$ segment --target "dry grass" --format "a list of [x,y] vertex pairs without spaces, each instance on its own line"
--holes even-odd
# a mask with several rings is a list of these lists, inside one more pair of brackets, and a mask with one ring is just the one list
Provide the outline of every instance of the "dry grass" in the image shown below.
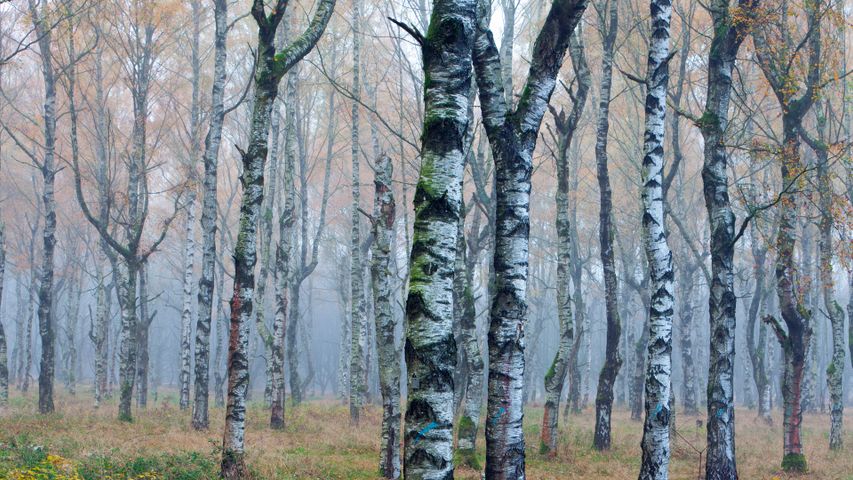
[[[209,432],[196,433],[189,428],[189,413],[177,410],[174,395],[167,396],[145,410],[135,410],[135,423],[128,425],[115,421],[117,407],[113,402],[96,411],[91,408],[90,395],[86,391],[74,398],[62,394],[57,405],[58,413],[42,417],[35,413],[35,399],[13,396],[10,406],[0,413],[0,442],[25,434],[32,443],[44,445],[48,451],[81,462],[96,455],[125,460],[168,454],[199,453],[215,462],[223,416],[221,408],[211,411],[213,425]],[[377,437],[381,411],[376,406],[368,407],[358,428],[349,426],[347,408],[333,401],[317,400],[287,411],[287,428],[282,432],[267,428],[267,412],[258,405],[250,407],[247,435],[248,461],[259,479],[376,479],[379,442]],[[562,426],[558,459],[546,459],[537,453],[539,427],[542,409],[532,406],[525,417],[528,448],[528,477],[532,479],[634,479],[639,469],[641,424],[629,420],[627,412],[618,412],[614,419],[613,449],[601,454],[591,449],[593,411],[571,416],[568,427]],[[787,478],[779,468],[781,457],[781,418],[776,418],[776,426],[770,427],[754,420],[754,412],[739,409],[737,447],[740,476],[745,480]],[[845,438],[845,449],[838,453],[828,451],[828,419],[826,415],[806,415],[803,434],[810,472],[800,478],[827,480],[853,480],[853,436],[848,433]],[[670,477],[674,479],[699,479],[699,457],[686,442],[703,448],[705,429],[696,425],[698,418],[679,415],[678,420],[681,437],[675,439]],[[461,467],[456,470],[456,478],[479,479],[478,472]],[[192,478],[205,478],[213,474],[203,474]]]

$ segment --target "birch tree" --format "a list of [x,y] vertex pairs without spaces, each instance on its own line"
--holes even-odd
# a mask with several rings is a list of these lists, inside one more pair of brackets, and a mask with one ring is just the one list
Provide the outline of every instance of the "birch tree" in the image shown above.
[[360,414],[367,390],[367,378],[366,361],[367,337],[366,308],[364,296],[363,269],[361,253],[360,200],[360,166],[359,121],[360,85],[361,7],[361,0],[354,0],[352,4],[353,46],[353,72],[352,91],[353,101],[351,111],[352,201],[351,212],[351,246],[350,250],[351,262],[350,294],[351,306],[351,325],[350,368],[349,377],[350,381],[349,402],[351,423],[358,424]]
[[843,445],[842,425],[843,415],[843,374],[845,366],[844,331],[844,312],[835,298],[832,258],[833,252],[832,230],[835,222],[832,205],[833,189],[829,169],[829,156],[826,132],[826,113],[819,109],[817,113],[819,138],[809,140],[817,155],[817,168],[820,212],[821,212],[819,227],[820,233],[819,243],[820,261],[819,271],[824,307],[831,325],[832,337],[832,359],[827,371],[827,383],[830,395],[830,435],[829,442],[831,450],[840,450]]
[[137,394],[137,406],[141,408],[147,408],[149,377],[150,358],[149,347],[150,328],[156,316],[156,310],[149,314],[148,271],[148,264],[147,260],[142,263],[138,272],[139,279],[138,284],[138,301],[135,294],[133,300],[139,302],[139,318],[137,319],[136,340],[137,345],[136,378],[138,383]]
[[[142,248],[143,235],[149,214],[147,127],[150,106],[149,97],[152,81],[152,70],[159,48],[161,18],[157,18],[149,11],[142,13],[150,4],[136,4],[130,12],[116,10],[118,20],[126,20],[135,27],[120,37],[112,47],[128,55],[122,67],[133,101],[133,122],[130,151],[127,156],[127,183],[125,193],[127,200],[120,222],[112,217],[118,214],[107,206],[105,216],[94,214],[84,194],[81,169],[76,144],[77,109],[73,101],[68,102],[72,126],[72,164],[76,197],[86,219],[99,233],[100,237],[121,260],[113,268],[121,311],[119,383],[120,387],[119,420],[132,421],[131,404],[136,381],[138,320],[136,296],[139,272],[142,266],[163,241],[175,216],[180,195],[176,195],[176,211],[164,221],[162,227],[149,246]],[[74,85],[76,81],[72,75],[67,79],[70,99],[74,98]],[[113,224],[120,224],[123,228],[113,228]]]
[[554,118],[557,135],[557,153],[556,157],[557,183],[556,205],[557,217],[556,221],[557,239],[557,314],[559,321],[559,346],[544,381],[546,395],[540,445],[540,453],[555,456],[558,440],[559,405],[570,363],[573,346],[573,338],[574,328],[572,316],[570,281],[572,266],[572,243],[578,240],[572,236],[569,211],[569,171],[568,152],[576,129],[584,109],[591,82],[591,78],[585,55],[581,28],[577,27],[570,39],[569,49],[577,84],[576,88],[568,91],[573,103],[571,112],[567,115],[564,110],[559,113],[550,106]]
[[599,102],[597,116],[595,152],[600,199],[599,224],[599,247],[604,276],[606,328],[605,361],[599,376],[596,397],[596,407],[593,446],[599,450],[608,450],[611,444],[611,425],[614,384],[622,364],[622,360],[619,349],[619,340],[621,336],[621,321],[618,308],[618,281],[616,273],[614,246],[615,228],[613,224],[612,201],[612,191],[609,176],[607,146],[609,127],[609,110],[611,95],[613,56],[618,27],[618,1],[609,0],[596,5],[603,42],[602,70],[599,91]]
[[254,288],[254,269],[256,262],[256,231],[260,208],[263,198],[263,174],[267,153],[271,110],[278,93],[278,86],[283,76],[313,48],[325,29],[334,8],[335,0],[321,0],[307,29],[279,51],[274,44],[275,33],[288,5],[287,0],[279,0],[268,15],[262,0],[254,0],[251,13],[258,27],[258,52],[254,75],[253,107],[248,148],[241,152],[243,171],[241,177],[242,195],[240,204],[239,229],[234,251],[234,284],[231,306],[228,363],[228,391],[221,466],[221,477],[231,480],[249,477],[244,458],[244,445],[246,394],[248,389],[249,361],[248,355],[249,325],[253,310]]
[[406,309],[405,353],[408,392],[404,431],[404,477],[409,479],[452,478],[454,469],[452,452],[454,405],[453,371],[456,365],[457,349],[453,329],[453,286],[459,219],[462,214],[462,185],[471,83],[471,63],[476,13],[474,0],[435,0],[426,38],[411,27],[400,24],[420,42],[424,76],[424,113],[420,173],[414,198],[415,215],[409,273],[409,287]]
[[270,422],[271,428],[280,429],[284,427],[284,415],[285,373],[284,369],[285,351],[285,340],[289,303],[293,298],[288,298],[288,287],[292,277],[291,270],[294,235],[293,228],[295,220],[295,201],[294,172],[297,154],[296,147],[296,75],[295,69],[287,74],[286,95],[284,158],[284,181],[278,221],[279,227],[279,238],[276,246],[274,275],[276,284],[275,301],[276,306],[271,345],[271,366],[270,371],[272,390],[272,404]]
[[[56,227],[55,179],[57,171],[55,164],[56,132],[56,97],[57,77],[56,66],[52,50],[53,46],[52,33],[55,12],[49,6],[47,0],[28,0],[28,8],[30,20],[33,24],[38,46],[42,80],[44,87],[44,101],[42,113],[42,133],[41,152],[27,148],[7,126],[3,126],[19,148],[25,152],[42,176],[41,208],[40,213],[44,215],[44,225],[42,231],[42,255],[38,281],[38,322],[42,348],[39,369],[39,413],[46,414],[54,411],[53,388],[55,369],[55,316],[52,310],[54,290],[54,255],[56,243],[55,233]],[[30,266],[35,270],[35,265]]]
[[376,326],[376,343],[378,356],[380,388],[383,407],[379,471],[384,478],[399,478],[401,472],[399,442],[400,420],[400,362],[401,352],[397,345],[395,333],[397,324],[393,314],[391,301],[392,293],[390,261],[396,215],[396,208],[391,183],[393,176],[393,169],[390,157],[383,153],[376,161],[374,182],[375,188],[373,215],[371,219],[374,241],[372,245],[371,274]]
[[641,174],[641,185],[643,238],[650,278],[649,338],[647,349],[645,384],[645,417],[642,442],[642,461],[639,480],[666,480],[669,474],[670,446],[670,416],[672,325],[674,307],[672,254],[668,244],[664,216],[664,187],[663,165],[666,101],[669,75],[671,4],[666,0],[650,0],[651,28],[646,78],[644,153]]
[[201,273],[197,296],[198,304],[195,345],[194,399],[192,417],[192,427],[197,430],[208,429],[209,421],[208,417],[210,356],[209,349],[214,297],[214,273],[216,249],[218,156],[225,113],[224,102],[224,93],[226,77],[227,38],[227,0],[214,0],[214,69],[211,99],[211,109],[209,127],[205,138],[203,160],[204,168],[201,224],[202,230],[202,252]]
[[197,166],[200,149],[200,90],[201,70],[199,54],[200,44],[200,15],[201,6],[198,0],[191,1],[192,27],[190,42],[191,93],[188,161],[186,167],[189,186],[184,208],[186,213],[184,229],[184,260],[182,292],[183,296],[181,314],[181,361],[179,407],[182,411],[190,407],[191,362],[192,352],[192,290],[194,274],[195,243]]
[[527,313],[526,289],[528,270],[529,202],[532,156],[541,123],[572,34],[587,5],[587,0],[557,0],[552,5],[534,44],[529,73],[517,106],[511,108],[505,97],[506,86],[501,75],[504,67],[487,21],[490,16],[483,12],[489,6],[485,1],[480,3],[474,48],[474,63],[484,124],[495,161],[496,195],[496,218],[494,262],[495,288],[490,314],[488,396],[486,432],[486,477],[495,479],[512,478],[523,479],[525,475],[522,397],[524,370],[524,351],[523,328]]
[[732,74],[738,50],[747,33],[748,24],[743,20],[758,2],[754,0],[744,0],[732,9],[728,0],[715,0],[710,8],[714,29],[714,33],[709,50],[706,101],[703,115],[696,122],[704,138],[704,160],[702,172],[703,188],[710,229],[711,272],[709,305],[710,327],[710,362],[707,393],[707,424],[708,460],[706,464],[706,479],[736,478],[734,397],[735,335],[737,299],[734,292],[733,271],[734,267],[735,219],[728,194],[728,154],[725,141],[732,84]]
[[7,341],[2,319],[2,297],[4,286],[6,258],[5,227],[2,219],[0,219],[0,407],[5,407],[8,402],[8,392],[9,376],[7,346]]
[[[758,63],[782,110],[783,132],[779,160],[784,192],[801,180],[804,168],[800,154],[800,134],[803,118],[815,102],[821,75],[821,45],[820,24],[822,0],[806,3],[805,8],[808,30],[802,42],[807,59],[806,76],[803,82],[795,81],[792,56],[801,49],[794,49],[784,10],[769,15],[768,22],[755,28],[752,33]],[[782,348],[784,359],[784,369],[782,385],[783,401],[783,469],[787,471],[805,471],[807,467],[801,440],[802,406],[802,387],[805,362],[808,355],[812,332],[811,312],[807,311],[798,295],[799,285],[795,270],[794,251],[796,244],[796,216],[801,202],[797,197],[788,195],[781,199],[778,214],[779,223],[775,241],[776,258],[775,271],[779,308],[784,326],[773,316],[764,317],[773,330]]]
[[844,332],[844,311],[836,300],[833,273],[833,244],[832,233],[836,220],[832,206],[834,193],[832,174],[830,170],[830,148],[832,141],[830,137],[832,108],[826,98],[820,97],[815,102],[815,117],[816,137],[804,129],[799,133],[816,155],[817,183],[820,216],[818,225],[819,235],[818,242],[819,264],[818,268],[823,308],[830,323],[832,343],[832,354],[830,363],[826,370],[830,401],[830,427],[829,444],[831,450],[840,450],[843,445],[842,425],[843,417],[843,374],[845,365]]

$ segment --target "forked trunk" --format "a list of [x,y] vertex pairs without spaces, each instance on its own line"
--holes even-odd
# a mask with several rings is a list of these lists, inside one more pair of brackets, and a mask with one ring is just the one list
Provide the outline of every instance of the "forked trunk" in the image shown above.
[[274,43],[275,32],[285,12],[286,3],[279,1],[277,7],[267,16],[263,2],[255,0],[251,11],[258,26],[258,51],[254,77],[254,100],[248,149],[241,153],[243,168],[241,179],[242,193],[237,241],[234,250],[234,282],[231,307],[228,362],[228,390],[220,475],[227,480],[246,479],[249,474],[245,462],[244,444],[246,396],[249,385],[249,323],[252,317],[255,285],[254,270],[257,258],[256,228],[263,198],[264,166],[267,155],[271,112],[281,78],[312,49],[325,29],[335,4],[335,0],[321,0],[310,24],[306,30],[281,51],[277,52]]

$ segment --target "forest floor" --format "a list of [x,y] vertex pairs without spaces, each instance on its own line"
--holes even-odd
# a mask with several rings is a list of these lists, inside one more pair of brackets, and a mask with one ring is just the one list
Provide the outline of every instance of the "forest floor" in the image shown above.
[[[114,400],[93,410],[90,391],[72,397],[63,393],[57,400],[57,413],[46,416],[37,415],[35,392],[25,397],[14,391],[8,407],[0,410],[0,479],[144,479],[183,480],[216,478],[224,412],[220,407],[211,411],[212,427],[209,432],[195,432],[189,427],[190,413],[178,410],[175,394],[162,395],[146,409],[134,408],[135,422],[130,425],[116,421],[117,407]],[[379,444],[380,407],[368,406],[358,427],[349,426],[347,407],[331,400],[315,400],[287,410],[285,431],[274,431],[268,428],[268,414],[258,402],[250,405],[246,432],[247,460],[257,479],[376,479]],[[531,405],[525,412],[525,432],[528,446],[527,473],[529,479],[633,479],[639,470],[642,423],[629,420],[629,412],[621,411],[614,415],[613,448],[603,454],[592,450],[593,410],[571,415],[567,427],[561,424],[561,441],[556,459],[545,458],[537,452],[542,409]],[[787,477],[779,468],[782,445],[781,416],[777,411],[772,428],[756,420],[754,411],[737,410],[737,452],[740,477],[746,480],[771,480],[794,478],[829,480],[853,480],[853,435],[848,427],[842,452],[828,451],[828,415],[805,414],[803,440],[810,473],[797,477]],[[700,455],[691,447],[704,448],[705,431],[698,416],[677,415],[678,436],[674,440],[670,479],[699,479]],[[456,479],[478,479],[478,473],[469,468],[456,467]],[[478,446],[483,448],[482,431]]]

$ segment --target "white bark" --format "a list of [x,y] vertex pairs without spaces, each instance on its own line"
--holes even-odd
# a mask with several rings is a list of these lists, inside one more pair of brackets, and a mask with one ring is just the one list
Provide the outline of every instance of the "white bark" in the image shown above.
[[[194,429],[199,430],[208,429],[208,412],[210,365],[210,336],[214,297],[214,268],[216,251],[217,177],[218,158],[224,115],[224,92],[226,76],[226,68],[227,0],[214,0],[214,75],[211,98],[211,116],[208,131],[205,140],[202,209],[201,223],[202,241],[201,277],[199,281],[195,347],[194,397],[192,423]],[[217,384],[217,393],[221,394],[221,387]],[[221,341],[216,346],[221,350]],[[219,335],[223,330],[218,328]]]
[[190,396],[191,358],[191,336],[192,330],[191,326],[192,314],[192,290],[194,271],[196,208],[195,190],[191,190],[187,201],[186,210],[184,263],[183,294],[183,299],[181,319],[181,348],[180,393],[179,406],[181,410],[189,408]]
[[651,0],[651,26],[646,83],[644,154],[642,165],[643,238],[649,267],[651,296],[649,315],[649,334],[645,383],[645,418],[642,443],[642,464],[639,475],[639,480],[667,480],[669,473],[670,446],[672,322],[674,306],[672,254],[668,245],[664,219],[663,163],[667,87],[669,78],[667,65],[670,49],[670,25],[672,6],[667,0]]
[[459,218],[461,214],[463,169],[468,122],[472,45],[475,23],[475,0],[435,0],[427,38],[421,38],[425,79],[425,112],[422,139],[422,159],[420,175],[414,199],[415,207],[414,231],[410,262],[405,351],[408,379],[408,393],[404,432],[405,446],[404,475],[408,480],[453,478],[453,372],[458,357],[453,332],[453,286]]

